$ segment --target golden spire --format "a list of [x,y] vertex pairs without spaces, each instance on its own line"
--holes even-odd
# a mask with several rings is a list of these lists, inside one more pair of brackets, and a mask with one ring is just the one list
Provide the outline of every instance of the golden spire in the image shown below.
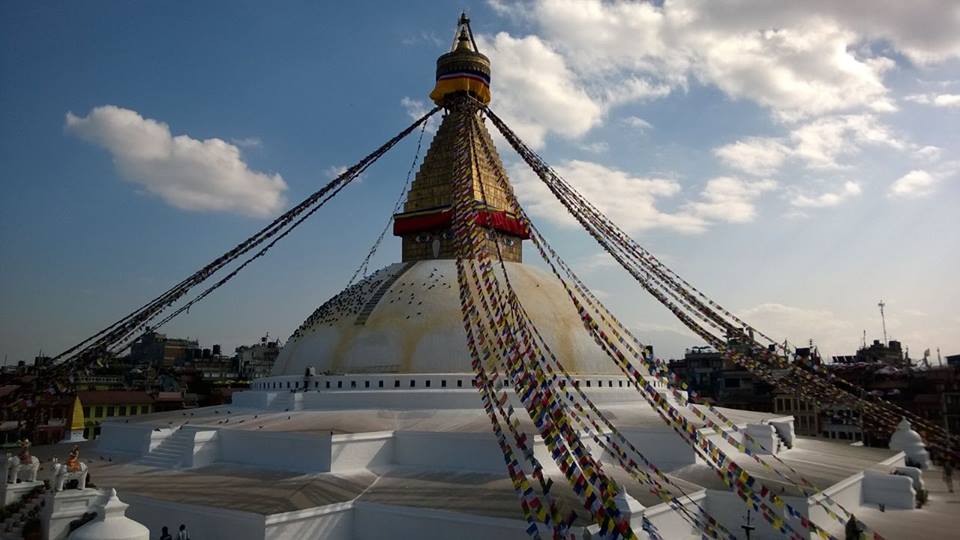
[[[522,241],[528,237],[528,232],[511,211],[512,207],[502,187],[507,175],[488,131],[476,111],[453,106],[454,98],[463,98],[465,93],[487,104],[490,98],[489,85],[490,64],[487,57],[478,52],[467,17],[464,13],[460,18],[452,50],[437,59],[437,83],[431,97],[437,103],[445,106],[447,110],[411,186],[402,212],[394,216],[394,235],[402,237],[402,257],[404,262],[421,260],[454,258],[456,254],[451,228],[456,155],[465,147],[471,154],[471,176],[475,201],[483,204],[477,218],[486,232],[487,243],[498,242],[505,261],[522,262]],[[457,128],[464,122],[478,122],[477,135],[472,142],[460,139]]]
[[446,96],[456,93],[465,92],[473,96],[485,104],[489,103],[491,98],[489,85],[491,72],[489,59],[479,51],[470,26],[470,20],[463,12],[460,17],[451,51],[440,56],[437,61],[436,76],[436,85],[429,97],[437,104],[443,106]]
[[77,430],[83,430],[85,427],[85,419],[81,402],[78,395],[75,398],[72,407],[69,429],[72,431]]

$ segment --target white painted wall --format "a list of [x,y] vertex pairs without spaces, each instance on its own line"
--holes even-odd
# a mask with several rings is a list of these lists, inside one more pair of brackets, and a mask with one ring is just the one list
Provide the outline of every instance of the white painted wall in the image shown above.
[[105,494],[102,490],[91,488],[81,490],[48,491],[44,496],[44,502],[40,515],[44,538],[48,540],[62,540],[67,537],[70,522],[81,518],[85,513],[93,511],[96,504]]
[[[692,447],[685,442],[678,434],[671,430],[653,429],[627,429],[621,431],[632,444],[659,468],[665,471],[670,471],[690,465],[696,462],[696,454]],[[611,456],[604,456],[605,460],[616,460]]]
[[157,432],[153,426],[144,424],[128,424],[108,421],[103,423],[101,427],[101,435],[96,444],[97,450],[103,453],[135,455],[143,455],[160,444],[165,439],[173,433],[173,429],[161,428]]
[[[810,519],[823,528],[832,533],[838,533],[843,530],[842,525],[828,515],[824,507],[817,503],[825,498],[824,494],[828,495],[833,501],[854,512],[859,509],[862,501],[862,473],[858,473],[828,488],[822,494],[816,494],[809,498],[807,506],[807,514]],[[826,506],[837,512],[828,502]]]
[[528,540],[529,536],[525,533],[526,523],[520,519],[516,520],[476,516],[440,510],[381,505],[372,503],[359,502],[354,504],[353,536],[354,540],[381,540],[385,538],[408,539],[423,539],[444,538],[460,540]]
[[267,516],[265,522],[265,533],[264,540],[289,540],[312,539],[337,540],[353,540],[354,517],[353,502],[348,502],[300,511]]
[[159,538],[161,527],[167,526],[171,535],[175,536],[180,523],[185,524],[191,538],[202,540],[264,540],[264,516],[246,512],[159,500],[131,493],[121,492],[120,496],[129,506],[126,516],[150,528],[150,538]]
[[[690,540],[702,538],[700,532],[687,522],[681,515],[666,504],[660,504],[646,508],[644,514],[652,523],[663,538],[682,540],[688,539]],[[702,507],[705,507],[706,492],[703,490],[689,494],[691,500]],[[699,514],[699,509],[685,497],[680,500],[694,514]],[[642,538],[646,537],[638,530],[634,530]]]
[[220,449],[219,430],[196,430],[193,435],[193,446],[191,455],[187,456],[185,467],[202,467],[210,465],[214,463],[220,459]]
[[[743,531],[741,527],[746,523],[747,506],[736,494],[730,491],[724,491],[708,489],[707,493],[705,509],[728,529],[739,537]],[[752,540],[766,540],[783,539],[783,534],[778,530],[774,530],[761,514],[750,507],[750,523],[757,528],[751,534]],[[783,497],[785,502],[802,511],[806,506],[806,500],[794,497]],[[768,504],[775,510],[776,509],[768,500]],[[802,531],[800,527],[795,527],[797,531]],[[783,518],[783,512],[780,513]]]
[[497,474],[504,474],[505,470],[503,455],[492,433],[469,433],[397,432],[395,436],[394,449],[394,463],[398,465],[425,467],[431,469],[444,469],[465,470]]
[[[255,466],[265,469],[305,472],[328,472],[331,466],[331,436],[320,434],[301,434],[295,433],[221,429],[218,436],[218,461],[223,462]],[[279,461],[277,456],[284,456]]]
[[777,441],[775,437],[775,429],[772,425],[766,424],[747,424],[745,430],[747,437],[744,437],[744,442],[746,447],[755,453],[760,454],[773,454],[777,453]]
[[388,431],[359,434],[341,435],[334,435],[329,446],[330,456],[330,472],[343,472],[389,465],[394,461],[394,432]]
[[876,471],[866,470],[863,476],[863,503],[881,504],[892,509],[914,509],[916,492],[913,487],[913,482],[910,477],[885,473]]

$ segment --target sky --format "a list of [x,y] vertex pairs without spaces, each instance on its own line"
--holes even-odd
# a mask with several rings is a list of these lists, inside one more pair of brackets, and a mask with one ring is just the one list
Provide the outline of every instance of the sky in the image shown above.
[[[960,4],[950,0],[773,3],[761,0],[632,2],[538,0],[531,2],[243,2],[2,2],[0,10],[0,353],[8,363],[59,352],[141,305],[245,238],[401,130],[429,106],[435,58],[449,49],[460,8],[469,12],[481,52],[492,58],[492,108],[569,181],[625,230],[693,284],[767,334],[802,346],[812,339],[824,355],[852,354],[862,341],[882,338],[878,301],[885,301],[888,338],[902,340],[913,356],[960,353],[960,218]],[[164,328],[166,333],[232,349],[265,335],[285,339],[318,305],[343,288],[388,220],[415,153],[416,139],[404,141],[288,238],[229,284]],[[666,358],[700,343],[595,245],[501,140],[497,143],[522,203],[555,247],[621,320]],[[371,267],[399,260],[399,240],[388,235]],[[526,248],[526,261],[538,265],[535,249]]]

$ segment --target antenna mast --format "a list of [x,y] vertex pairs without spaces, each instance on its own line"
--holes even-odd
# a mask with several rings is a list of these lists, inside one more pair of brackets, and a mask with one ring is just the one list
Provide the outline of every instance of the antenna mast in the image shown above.
[[884,310],[886,303],[881,299],[878,305],[880,310],[882,325],[884,345],[888,345],[886,328],[885,323],[885,315]]

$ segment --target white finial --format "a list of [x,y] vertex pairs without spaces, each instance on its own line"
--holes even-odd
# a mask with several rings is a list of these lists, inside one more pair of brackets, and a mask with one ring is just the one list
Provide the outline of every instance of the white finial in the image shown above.
[[908,465],[912,465],[922,469],[926,469],[930,467],[930,459],[924,443],[921,437],[916,431],[912,430],[910,422],[905,418],[903,418],[892,435],[889,444],[890,450],[902,451],[906,456]]
[[149,530],[141,524],[125,516],[128,505],[120,500],[115,489],[111,488],[107,494],[102,505],[98,510],[97,518],[77,529],[69,536],[69,540],[149,540]]

